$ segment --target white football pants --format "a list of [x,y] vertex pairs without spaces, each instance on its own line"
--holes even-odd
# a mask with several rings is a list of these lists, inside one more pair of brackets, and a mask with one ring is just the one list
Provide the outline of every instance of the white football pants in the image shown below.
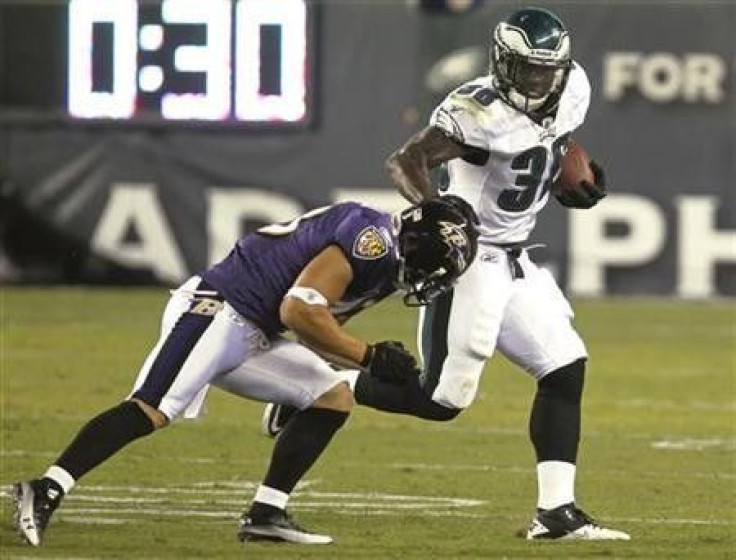
[[227,303],[207,298],[207,294],[197,292],[201,279],[195,276],[173,292],[163,315],[159,340],[143,364],[131,394],[157,408],[171,420],[178,416],[195,417],[199,415],[209,386],[214,385],[236,395],[265,402],[293,405],[300,409],[308,408],[320,396],[339,383],[348,379],[350,371],[336,372],[319,356],[297,342],[280,336],[267,338],[257,326],[245,319]]
[[437,403],[451,408],[467,408],[475,398],[484,365],[498,347],[501,353],[539,380],[547,374],[587,355],[585,345],[572,326],[573,310],[548,271],[539,267],[529,259],[525,250],[517,260],[524,274],[523,278],[514,278],[511,258],[505,250],[496,246],[481,245],[476,259],[469,269],[459,280],[452,293],[439,299],[420,311],[418,339],[423,365],[423,383]]

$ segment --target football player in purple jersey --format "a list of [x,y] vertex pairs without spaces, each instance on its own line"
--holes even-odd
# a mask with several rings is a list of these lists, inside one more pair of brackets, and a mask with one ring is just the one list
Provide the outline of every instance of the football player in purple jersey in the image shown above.
[[[121,403],[91,419],[41,477],[13,485],[16,527],[30,545],[38,546],[54,510],[79,479],[133,441],[168,425],[178,416],[196,417],[210,385],[243,397],[293,406],[299,409],[275,443],[268,470],[250,506],[242,516],[238,534],[240,541],[268,540],[315,544],[330,544],[332,537],[312,533],[297,525],[285,511],[290,494],[347,419],[354,402],[347,375],[332,370],[325,357],[396,384],[417,373],[415,358],[397,342],[387,341],[370,344],[347,333],[340,325],[351,316],[401,289],[408,305],[423,305],[450,288],[473,260],[477,247],[477,231],[457,208],[441,200],[432,200],[392,215],[350,202],[316,209],[290,222],[266,226],[240,239],[224,260],[174,290],[163,314],[160,337],[144,363],[130,395]],[[300,341],[282,336],[289,329]]]

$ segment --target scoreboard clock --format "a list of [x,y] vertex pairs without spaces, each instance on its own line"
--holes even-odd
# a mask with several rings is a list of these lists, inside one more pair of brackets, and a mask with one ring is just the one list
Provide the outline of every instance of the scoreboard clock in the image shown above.
[[0,9],[0,64],[0,120],[59,118],[73,122],[161,124],[178,123],[206,123],[218,125],[307,126],[313,113],[312,96],[314,28],[313,5],[306,0],[70,0],[53,3],[32,4],[12,1]]

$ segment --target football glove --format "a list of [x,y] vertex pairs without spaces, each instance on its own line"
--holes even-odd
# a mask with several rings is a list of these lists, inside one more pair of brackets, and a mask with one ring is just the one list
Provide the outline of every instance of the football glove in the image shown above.
[[460,213],[467,220],[472,224],[477,226],[480,225],[480,221],[475,211],[469,203],[464,199],[456,195],[448,194],[439,197],[439,200],[447,204]]
[[594,177],[594,184],[587,181],[582,181],[577,189],[567,189],[556,195],[557,200],[564,206],[571,208],[587,209],[593,207],[602,199],[606,196],[605,174],[603,169],[597,162],[590,160],[589,164]]
[[370,375],[382,381],[391,383],[402,384],[419,375],[416,360],[412,354],[406,350],[400,341],[383,341],[373,345],[369,345],[361,364]]

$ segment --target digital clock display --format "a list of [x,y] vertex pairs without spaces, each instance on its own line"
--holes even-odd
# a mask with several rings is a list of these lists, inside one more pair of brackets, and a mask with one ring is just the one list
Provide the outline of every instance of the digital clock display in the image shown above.
[[[159,0],[69,0],[54,12],[54,24],[64,27],[65,34],[56,34],[64,53],[63,70],[27,66],[13,73],[6,71],[1,85],[0,112],[5,118],[13,113],[26,113],[33,108],[18,99],[17,88],[5,84],[30,72],[49,72],[63,75],[65,86],[52,100],[44,99],[42,105],[51,106],[69,120],[155,123],[182,122],[303,125],[308,124],[312,113],[312,6],[305,0]],[[10,45],[11,52],[20,52],[17,45]],[[50,63],[58,59],[47,57]]]

